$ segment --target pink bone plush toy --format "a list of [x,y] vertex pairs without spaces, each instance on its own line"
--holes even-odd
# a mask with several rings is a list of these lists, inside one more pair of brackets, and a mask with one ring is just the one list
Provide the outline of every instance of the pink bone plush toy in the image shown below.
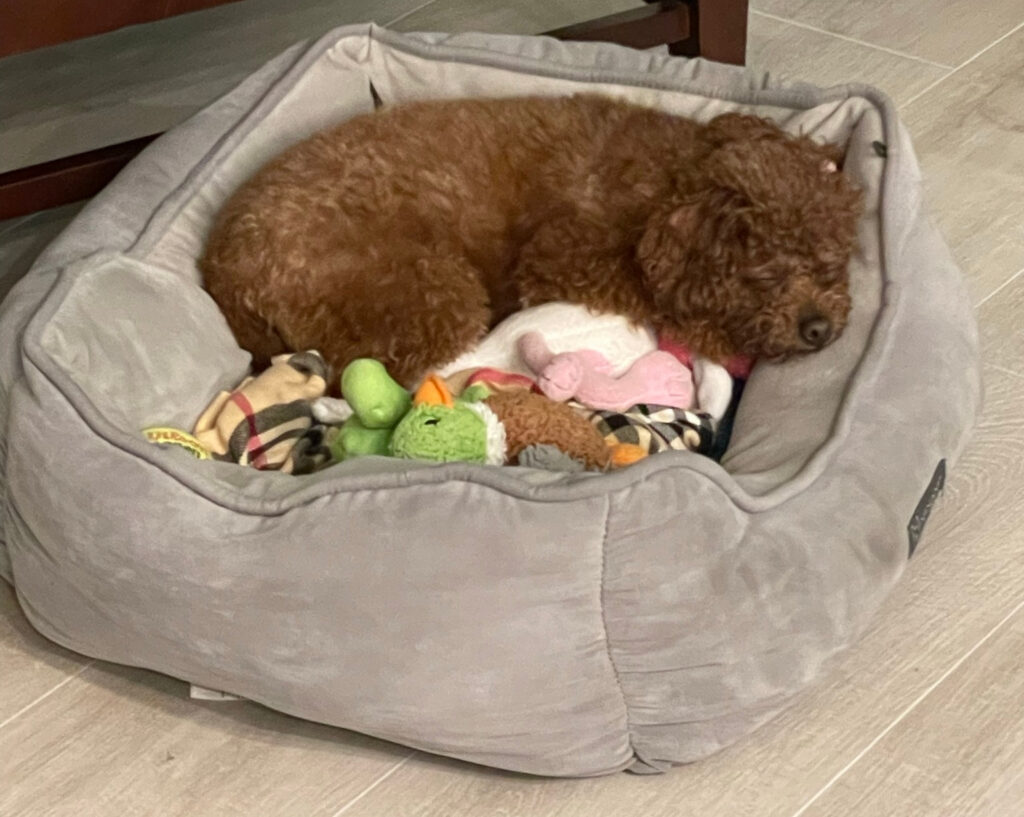
[[693,400],[693,380],[691,371],[671,354],[664,351],[652,351],[642,356],[625,372],[618,377],[613,376],[611,363],[599,352],[588,350],[552,354],[541,333],[529,332],[519,337],[518,346],[521,357],[536,374],[539,388],[550,399],[558,401],[574,399],[588,407],[598,410],[623,411],[636,405],[646,403],[686,409],[691,407]]

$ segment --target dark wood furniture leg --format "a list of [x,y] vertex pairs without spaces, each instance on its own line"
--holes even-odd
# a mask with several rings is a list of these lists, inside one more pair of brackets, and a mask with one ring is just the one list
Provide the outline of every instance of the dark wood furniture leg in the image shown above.
[[692,50],[673,52],[693,56],[700,56],[710,60],[741,65],[745,65],[747,36],[748,12],[748,0],[694,0],[692,6],[691,29],[695,34],[695,43],[691,43]]
[[0,174],[0,220],[12,218],[91,197],[100,191],[136,155],[158,135],[154,134],[103,148]]
[[[568,40],[606,41],[643,49],[666,45],[672,54],[704,57],[717,61],[743,64],[745,57],[748,0],[645,0],[646,6],[549,32],[550,36]],[[0,219],[10,218],[89,197],[100,191],[141,149],[159,134],[153,135],[53,161],[0,174]],[[228,0],[175,0],[179,5],[201,7]]]
[[72,40],[96,35],[126,26],[148,22],[207,8],[236,0],[115,0],[0,0],[0,56],[18,53]]
[[741,65],[745,64],[747,30],[748,0],[645,0],[647,7],[627,11],[549,32],[551,36],[569,40],[600,40],[644,49],[666,44],[673,55],[699,56],[716,61]]

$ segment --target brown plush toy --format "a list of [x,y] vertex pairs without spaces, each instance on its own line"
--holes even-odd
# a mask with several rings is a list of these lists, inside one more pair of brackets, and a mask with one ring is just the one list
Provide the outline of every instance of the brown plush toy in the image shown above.
[[520,454],[526,449],[541,445],[553,446],[571,458],[583,463],[588,470],[605,470],[610,465],[610,450],[602,436],[589,421],[566,404],[554,402],[545,396],[524,390],[495,393],[484,400],[505,427],[507,461],[513,464],[518,463]]

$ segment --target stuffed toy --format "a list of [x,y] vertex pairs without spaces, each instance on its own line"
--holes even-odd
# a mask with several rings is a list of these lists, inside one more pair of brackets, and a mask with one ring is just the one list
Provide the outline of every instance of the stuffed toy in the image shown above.
[[196,459],[205,460],[211,458],[211,453],[201,442],[192,435],[184,431],[170,427],[152,427],[143,430],[143,434],[150,443],[165,448],[174,448],[185,451]]
[[610,449],[612,466],[620,467],[634,463],[652,454],[670,450],[688,450],[703,454],[711,454],[715,439],[715,424],[710,415],[673,407],[640,404],[624,412],[596,411],[588,413],[589,420]]
[[583,415],[566,404],[553,401],[543,395],[530,392],[521,391],[493,394],[484,401],[497,416],[505,428],[507,461],[517,465],[525,448],[541,445],[553,445],[571,458],[583,463],[588,470],[606,470],[610,462],[610,452],[602,437]]
[[328,396],[323,396],[312,402],[312,410],[315,418],[322,424],[339,426],[353,416],[353,412],[347,401],[342,398],[336,398]]
[[311,351],[279,356],[272,359],[270,367],[256,377],[248,377],[232,391],[219,393],[197,421],[193,433],[197,441],[217,459],[231,461],[263,470],[279,470],[286,473],[307,472],[327,461],[328,454],[322,445],[322,433],[314,430],[315,422],[311,407],[312,401],[325,394],[327,365],[318,352]]
[[460,395],[469,387],[475,385],[484,385],[490,393],[523,390],[540,392],[533,378],[522,374],[484,367],[485,368],[462,370],[443,377],[452,394]]
[[[481,385],[472,386],[456,400],[443,379],[435,374],[427,378],[414,397],[412,410],[398,423],[391,440],[391,453],[397,457],[443,462],[469,462],[493,464],[520,464],[520,454],[531,448],[532,462],[553,461],[549,451],[541,455],[536,446],[552,446],[589,469],[602,470],[609,466],[610,453],[601,436],[587,419],[569,407],[523,389],[491,394]],[[564,459],[559,459],[560,470],[571,470]]]
[[561,401],[572,399],[590,408],[598,410],[623,411],[638,404],[651,403],[685,409],[691,408],[693,400],[693,383],[691,371],[668,352],[654,351],[644,354],[622,374],[615,375],[612,364],[599,352],[589,349],[553,354],[541,333],[529,332],[520,338],[518,344],[520,355],[535,373],[540,390],[552,400]]
[[685,345],[663,336],[658,341],[659,350],[670,353],[679,361],[692,369],[694,381],[696,385],[696,406],[699,410],[712,416],[716,422],[721,421],[731,406],[738,381],[744,381],[749,377],[754,361],[745,357],[738,357],[728,360],[724,366],[692,353]]
[[727,411],[733,396],[734,388],[733,378],[726,368],[703,357],[695,357],[692,363],[693,378],[696,385],[696,406],[700,411],[709,415],[717,422],[721,420]]
[[635,326],[628,318],[618,315],[596,313],[581,305],[558,302],[552,302],[518,311],[501,322],[475,347],[439,370],[440,375],[447,378],[459,372],[484,368],[530,377],[534,374],[519,355],[516,342],[523,334],[533,331],[540,332],[555,353],[584,348],[596,350],[609,361],[614,375],[624,372],[640,357],[658,348],[656,336],[649,328]]
[[586,470],[586,465],[582,462],[571,457],[556,446],[547,444],[534,444],[523,449],[520,453],[518,459],[518,465],[525,467],[555,472],[578,473]]
[[392,456],[408,459],[418,459],[436,462],[470,462],[500,465],[506,462],[506,446],[505,429],[495,414],[481,399],[485,394],[483,389],[469,388],[461,398],[455,399],[440,376],[431,375],[417,391],[410,412],[397,424],[391,442]]
[[329,443],[334,459],[338,461],[357,456],[373,455],[384,456],[389,454],[391,437],[398,422],[410,409],[412,402],[410,393],[394,380],[379,361],[365,358],[352,361],[342,373],[341,388],[344,399],[344,408],[332,403],[330,413],[322,400],[316,408],[323,415],[348,416],[343,425],[330,438]]
[[[657,348],[670,353],[686,365],[691,365],[700,357],[691,353],[688,347],[668,336],[663,336],[658,339]],[[723,368],[732,377],[744,380],[748,379],[753,368],[755,360],[749,357],[737,356],[725,361]]]

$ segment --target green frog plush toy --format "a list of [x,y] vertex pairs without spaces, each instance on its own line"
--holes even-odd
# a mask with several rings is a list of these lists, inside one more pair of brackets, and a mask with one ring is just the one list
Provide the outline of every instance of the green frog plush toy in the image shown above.
[[483,400],[490,394],[485,386],[471,386],[458,398],[454,398],[440,377],[432,374],[419,388],[413,400],[413,407],[398,424],[391,439],[391,454],[396,457],[441,462],[467,462],[500,465],[506,461],[506,439],[505,428],[493,410]]

